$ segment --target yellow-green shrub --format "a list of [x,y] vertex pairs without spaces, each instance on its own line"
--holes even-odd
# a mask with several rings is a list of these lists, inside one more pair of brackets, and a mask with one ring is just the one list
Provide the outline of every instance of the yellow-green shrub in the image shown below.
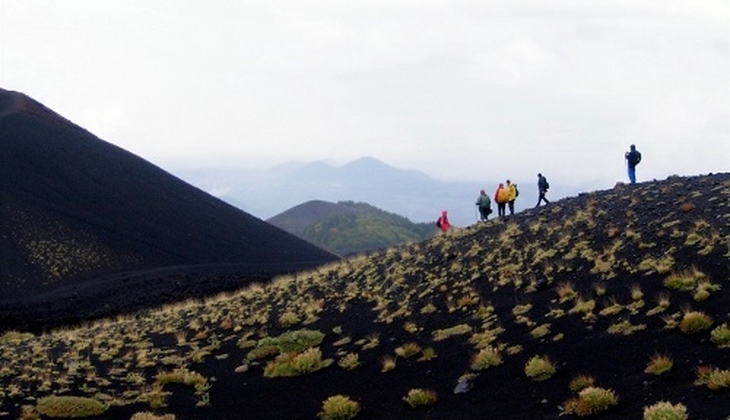
[[502,357],[498,348],[491,346],[487,346],[478,353],[472,357],[471,365],[471,369],[476,370],[483,370],[488,368],[488,367],[500,365],[503,362]]
[[534,380],[539,381],[546,380],[555,374],[556,370],[555,366],[547,356],[538,356],[536,355],[529,359],[524,368],[526,376]]
[[108,406],[92,398],[72,396],[57,396],[53,395],[39,399],[36,407],[39,413],[45,416],[61,418],[77,418],[97,416],[102,414],[107,410]]
[[730,347],[730,328],[727,323],[723,323],[715,328],[711,332],[711,341],[717,344],[720,348],[726,347]]
[[688,419],[687,410],[686,406],[680,403],[674,404],[665,401],[661,401],[644,408],[643,415],[643,420],[684,420]]
[[428,389],[410,389],[406,397],[402,398],[413,408],[435,404],[434,403],[438,401],[438,396],[436,392],[432,390]]
[[323,420],[348,420],[353,418],[360,412],[360,406],[358,402],[351,400],[348,396],[340,395],[336,395],[328,398],[323,402],[322,410],[317,416]]
[[321,352],[319,348],[310,348],[300,353],[282,353],[273,361],[268,363],[264,370],[264,377],[285,377],[298,376],[314,372],[328,366],[332,363],[331,359],[322,360],[321,356]]
[[669,356],[657,354],[650,359],[644,372],[649,374],[660,375],[670,371],[673,366],[673,361]]
[[150,412],[138,412],[133,415],[129,420],[175,420],[176,416],[173,414],[156,415]]
[[578,416],[585,416],[606,410],[618,403],[618,398],[613,391],[598,387],[589,387],[580,391],[577,397],[566,401],[562,408],[563,414],[574,414]]
[[578,392],[584,389],[592,386],[595,384],[595,380],[592,376],[584,374],[579,374],[572,378],[568,386],[570,390],[574,392]]
[[684,313],[683,317],[679,324],[680,331],[686,334],[694,334],[706,330],[711,326],[713,322],[711,317],[703,312],[697,311],[691,311]]

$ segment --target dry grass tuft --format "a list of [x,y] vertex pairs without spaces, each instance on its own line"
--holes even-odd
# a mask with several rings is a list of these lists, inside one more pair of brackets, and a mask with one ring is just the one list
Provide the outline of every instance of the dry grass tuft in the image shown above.
[[566,401],[562,408],[562,414],[573,414],[579,416],[585,416],[595,414],[599,412],[604,411],[618,404],[618,398],[613,391],[598,387],[587,387],[579,392],[578,397]]
[[668,372],[673,368],[673,362],[670,356],[659,354],[655,354],[650,360],[647,365],[646,369],[643,371],[646,373],[656,375],[660,375],[664,374]]
[[524,371],[527,377],[536,381],[543,381],[553,376],[556,372],[556,368],[553,362],[546,356],[540,356],[536,355],[529,359],[524,368]]
[[411,389],[408,393],[403,399],[406,402],[413,408],[416,408],[435,404],[438,400],[438,396],[436,391],[428,389]]
[[665,401],[661,401],[644,408],[643,415],[643,420],[688,420],[687,407],[680,403],[674,404]]
[[343,395],[337,395],[327,398],[322,405],[322,410],[318,413],[317,417],[323,420],[348,420],[354,418],[359,412],[361,408],[359,403],[350,399],[350,397]]
[[705,313],[700,311],[688,311],[690,312],[685,312],[679,324],[679,330],[685,334],[695,334],[708,329],[712,326],[713,321],[711,317]]

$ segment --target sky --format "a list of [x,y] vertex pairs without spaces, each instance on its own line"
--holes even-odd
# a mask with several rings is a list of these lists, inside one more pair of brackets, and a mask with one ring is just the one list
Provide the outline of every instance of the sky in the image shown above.
[[416,169],[443,180],[522,179],[544,172],[554,184],[609,188],[626,179],[624,153],[634,143],[644,156],[637,172],[639,180],[730,171],[730,3],[726,0],[491,0],[457,1],[419,0],[235,0],[197,1],[0,0],[0,88],[23,92],[101,138],[173,172],[182,165],[261,167],[289,161],[324,161],[341,164],[367,155],[404,169]]

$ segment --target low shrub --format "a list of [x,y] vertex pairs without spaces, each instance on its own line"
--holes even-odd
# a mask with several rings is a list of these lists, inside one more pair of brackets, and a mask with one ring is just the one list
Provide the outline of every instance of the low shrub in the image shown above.
[[618,403],[618,398],[613,391],[598,387],[587,387],[579,392],[578,397],[566,401],[562,408],[563,414],[573,414],[579,416],[585,416],[597,413],[608,409]]
[[711,336],[711,341],[715,343],[722,348],[726,347],[730,347],[730,328],[727,323],[723,323],[712,330],[710,334]]
[[421,352],[421,347],[416,343],[410,342],[412,343],[407,343],[400,346],[395,349],[395,353],[399,356],[404,358],[408,358],[416,355]]
[[674,404],[665,401],[661,401],[644,408],[643,415],[643,420],[688,420],[687,407],[680,403]]
[[503,362],[502,357],[498,348],[492,346],[488,346],[481,350],[477,354],[472,357],[471,365],[471,369],[476,370],[482,370],[486,369],[490,367],[499,365]]
[[592,376],[584,374],[579,374],[572,378],[568,385],[570,390],[574,392],[578,392],[586,388],[594,386],[596,380]]
[[412,408],[416,408],[431,405],[438,401],[438,396],[436,392],[432,390],[428,389],[411,389],[403,400],[409,404]]
[[669,356],[657,354],[650,359],[644,372],[649,374],[660,375],[668,372],[672,369],[673,365],[673,361]]
[[107,410],[108,406],[93,398],[70,396],[58,396],[52,395],[38,400],[36,408],[41,415],[49,417],[64,418],[77,418],[97,416],[101,415]]
[[526,376],[536,381],[546,380],[555,374],[556,370],[555,366],[551,360],[546,356],[538,356],[536,355],[529,359],[524,368]]
[[691,311],[684,313],[683,317],[679,324],[679,330],[686,334],[694,334],[709,329],[713,322],[711,317],[703,312],[697,311]]
[[361,408],[358,402],[354,401],[347,396],[341,395],[336,395],[328,398],[322,403],[322,411],[317,416],[323,420],[348,420],[354,418],[359,412]]
[[695,381],[695,385],[704,385],[713,391],[730,387],[730,370],[724,370],[708,366],[701,366],[696,369],[698,379]]
[[185,367],[179,367],[172,371],[162,372],[158,373],[155,377],[155,380],[163,384],[174,383],[193,386],[207,382],[207,378],[199,373],[190,370]]
[[347,370],[351,370],[359,366],[360,362],[359,359],[359,355],[356,353],[349,353],[344,356],[338,361],[338,365],[342,368]]
[[387,372],[395,369],[396,367],[396,360],[395,356],[387,355],[382,357],[381,361],[382,367],[381,372]]
[[268,363],[264,370],[264,377],[287,377],[303,375],[317,371],[332,364],[332,359],[327,359],[323,360],[321,357],[321,352],[319,348],[310,348],[300,353],[282,353],[273,361]]
[[173,414],[156,415],[152,413],[148,412],[138,412],[133,415],[129,420],[176,420],[176,416]]

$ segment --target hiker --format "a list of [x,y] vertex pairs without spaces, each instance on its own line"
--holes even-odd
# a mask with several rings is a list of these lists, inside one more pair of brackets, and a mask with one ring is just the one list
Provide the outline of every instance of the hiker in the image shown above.
[[449,223],[446,210],[443,210],[441,215],[438,219],[436,223],[436,225],[440,228],[442,232],[446,232],[450,227],[450,223]]
[[629,179],[632,184],[636,183],[636,179],[635,170],[636,166],[640,163],[642,157],[640,152],[636,149],[635,145],[632,144],[629,151],[625,153],[625,159],[627,163],[628,169],[628,173]]
[[538,184],[539,198],[535,208],[539,207],[541,202],[544,201],[546,205],[550,203],[548,199],[545,196],[549,188],[549,184],[546,178],[540,173],[538,173]]
[[484,190],[481,190],[479,196],[476,201],[476,205],[478,206],[479,214],[480,216],[479,221],[488,221],[488,215],[492,213],[491,204],[491,200],[486,194]]
[[497,204],[498,210],[498,217],[503,218],[506,214],[506,208],[505,210],[506,205],[509,200],[509,194],[508,190],[504,186],[504,184],[500,183],[496,191],[495,190],[494,200]]
[[514,215],[514,204],[516,199],[519,195],[519,191],[516,184],[514,184],[508,179],[506,182],[506,188],[508,192],[508,200],[507,202],[510,213],[510,215]]

